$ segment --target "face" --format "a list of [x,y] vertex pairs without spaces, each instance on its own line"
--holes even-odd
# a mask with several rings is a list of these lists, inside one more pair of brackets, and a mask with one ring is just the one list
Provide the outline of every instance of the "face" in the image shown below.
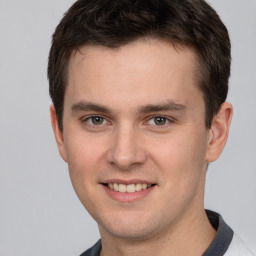
[[193,52],[187,49],[182,49],[178,51],[169,43],[158,40],[136,41],[117,49],[111,49],[103,47],[87,46],[74,53],[70,59],[68,84],[64,99],[63,133],[59,131],[59,150],[62,157],[68,163],[71,180],[77,194],[82,203],[98,224],[102,235],[106,234],[114,237],[142,239],[173,229],[190,215],[199,210],[203,210],[203,196],[206,164],[209,139],[209,131],[205,127],[205,108],[202,94],[196,86],[197,82],[195,76],[195,57]]

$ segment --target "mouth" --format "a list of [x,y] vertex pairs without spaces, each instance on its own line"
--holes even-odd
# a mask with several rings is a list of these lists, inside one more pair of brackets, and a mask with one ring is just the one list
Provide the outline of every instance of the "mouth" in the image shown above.
[[132,193],[139,192],[143,190],[146,190],[157,184],[138,183],[127,184],[117,183],[103,183],[103,185],[107,187],[111,190],[122,193]]

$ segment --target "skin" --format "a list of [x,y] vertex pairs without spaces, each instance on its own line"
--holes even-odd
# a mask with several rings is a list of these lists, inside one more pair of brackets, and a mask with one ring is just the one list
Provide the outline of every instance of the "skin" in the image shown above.
[[[195,54],[190,49],[176,49],[169,43],[159,40],[148,39],[134,42],[116,49],[111,49],[100,46],[86,46],[73,53],[69,63],[68,84],[64,99],[63,132],[59,128],[54,107],[50,106],[52,123],[60,155],[68,164],[71,180],[79,199],[98,224],[102,240],[102,255],[202,255],[214,238],[215,232],[208,220],[204,210],[204,188],[207,163],[216,160],[222,151],[227,139],[232,113],[232,106],[228,103],[222,104],[220,111],[214,118],[211,129],[205,128],[205,107],[202,94],[197,87]],[[145,195],[124,197],[117,192],[113,197],[102,183],[118,180],[122,183],[134,183],[138,181],[155,184]],[[159,123],[155,117],[163,117]]]

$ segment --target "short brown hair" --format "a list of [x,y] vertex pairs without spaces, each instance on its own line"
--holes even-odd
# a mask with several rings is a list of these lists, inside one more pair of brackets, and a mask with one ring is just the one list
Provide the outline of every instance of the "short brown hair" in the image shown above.
[[227,29],[213,8],[203,0],[79,0],[74,3],[61,20],[54,33],[52,39],[52,44],[49,56],[48,71],[49,85],[50,95],[56,110],[59,126],[62,131],[63,127],[62,121],[65,91],[67,84],[67,77],[69,60],[72,52],[85,45],[100,45],[112,48],[116,48],[141,38],[148,37],[163,39],[168,41],[175,45],[179,45],[192,48],[196,53],[199,69],[199,88],[203,92],[206,110],[205,121],[206,128],[210,128],[213,117],[217,114],[222,103],[226,100],[228,89],[228,82],[230,74],[230,64],[231,60],[230,51],[230,41]]

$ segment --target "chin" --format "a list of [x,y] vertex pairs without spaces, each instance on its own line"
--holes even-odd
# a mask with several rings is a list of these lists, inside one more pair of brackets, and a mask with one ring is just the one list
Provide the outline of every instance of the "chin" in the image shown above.
[[115,227],[106,227],[104,231],[106,231],[113,237],[130,240],[142,240],[150,238],[151,235],[152,237],[152,229],[150,229],[147,227],[135,227],[134,225],[126,226],[118,226],[118,225]]
[[131,217],[133,216],[123,216],[123,219],[119,216],[110,220],[104,221],[99,224],[99,229],[101,234],[106,233],[113,237],[131,240],[142,240],[147,239],[153,236],[153,232],[155,233],[159,226],[157,223],[152,221],[152,218],[149,218],[149,216],[142,216],[139,214],[133,218]]

